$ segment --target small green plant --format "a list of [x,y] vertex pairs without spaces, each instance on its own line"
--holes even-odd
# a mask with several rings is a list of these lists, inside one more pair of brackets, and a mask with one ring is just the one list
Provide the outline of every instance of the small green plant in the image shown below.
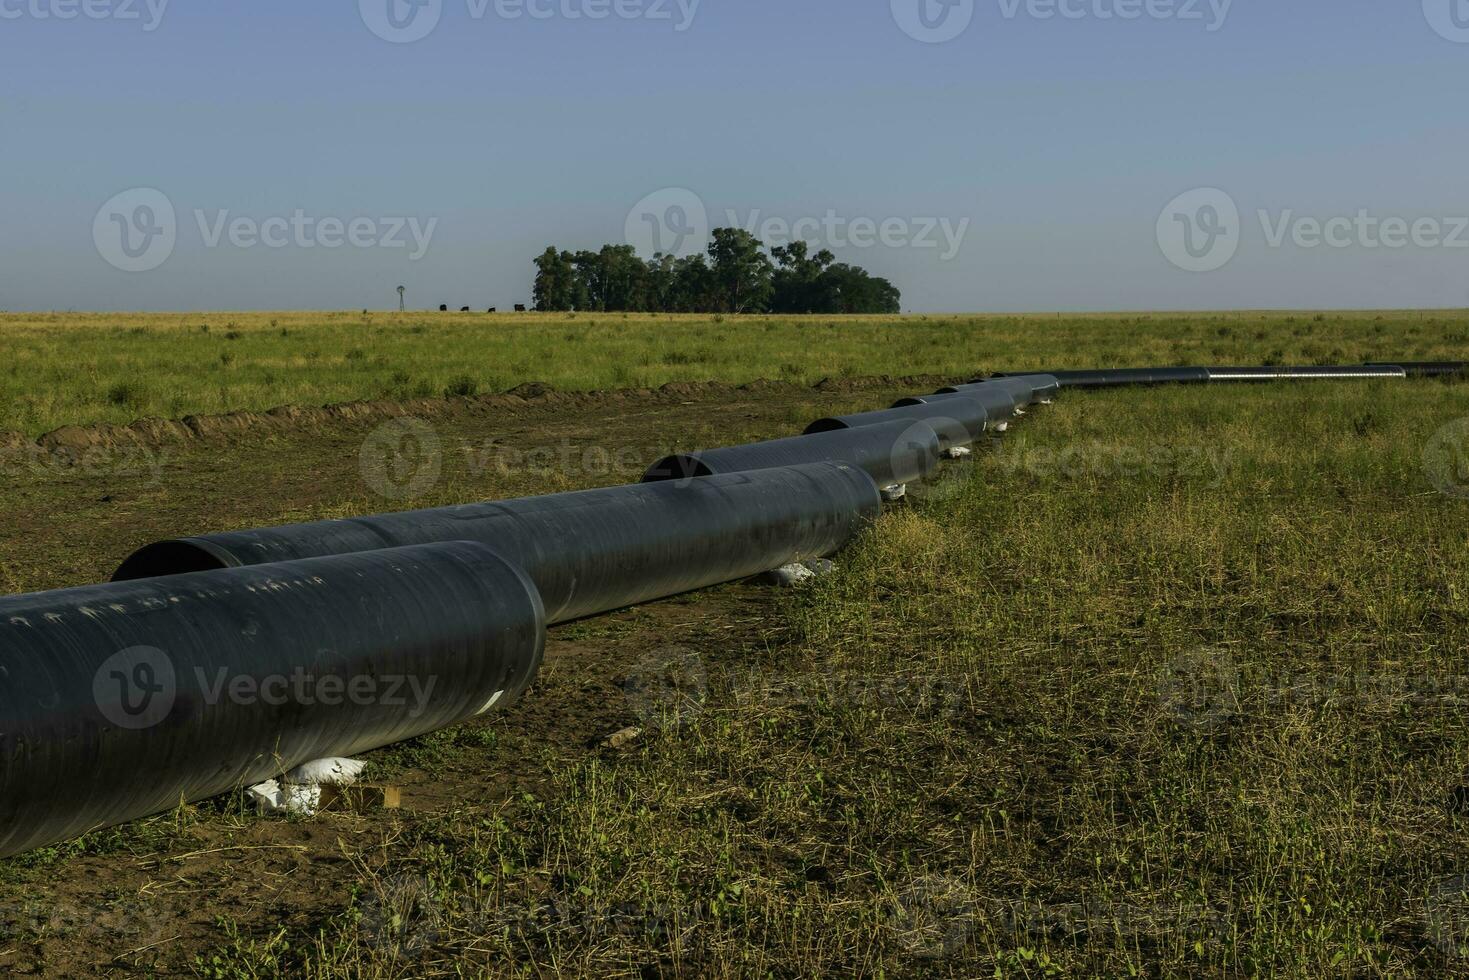
[[194,967],[196,975],[211,980],[262,980],[290,975],[286,960],[291,948],[286,938],[287,929],[282,928],[260,939],[250,938],[243,935],[237,922],[220,917],[216,922],[225,935],[226,943],[210,954],[195,956]]
[[148,391],[141,381],[127,380],[113,384],[106,392],[107,401],[113,405],[136,410],[141,409],[148,401]]
[[476,395],[479,390],[479,384],[473,377],[466,375],[461,375],[450,381],[446,387],[444,393],[446,397],[470,397]]

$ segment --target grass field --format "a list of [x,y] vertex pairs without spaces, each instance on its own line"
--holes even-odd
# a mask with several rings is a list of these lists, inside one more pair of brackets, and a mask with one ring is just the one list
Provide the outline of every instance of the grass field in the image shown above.
[[[894,508],[817,585],[779,595],[742,584],[555,631],[564,659],[518,712],[594,717],[594,734],[638,724],[643,738],[618,751],[578,737],[522,733],[516,714],[375,754],[379,772],[418,781],[435,803],[359,824],[334,816],[287,826],[245,815],[237,800],[193,808],[0,866],[0,913],[17,893],[40,901],[106,869],[106,909],[140,909],[172,892],[218,916],[205,937],[140,953],[153,933],[73,932],[126,953],[127,972],[223,977],[622,976],[915,976],[1442,975],[1469,970],[1469,470],[1461,466],[1469,387],[1435,380],[1068,393]],[[779,374],[787,360],[810,374],[970,371],[987,365],[1312,361],[1464,355],[1467,320],[1438,314],[912,320],[852,326],[845,360],[826,361],[809,339],[824,324],[784,323],[744,338],[732,324],[598,322],[560,381],[550,369],[499,377],[604,387],[621,364],[634,383]],[[172,506],[168,527],[363,509],[351,438],[338,451],[315,439],[227,449],[191,483],[192,457],[155,488],[110,490],[136,519]],[[629,418],[615,437],[633,444],[782,435],[827,406],[800,402]],[[95,508],[102,485],[30,489],[14,506],[84,516],[96,537],[129,538]],[[288,846],[307,852],[219,898],[245,871],[192,872],[200,853]],[[0,924],[0,966],[64,962],[65,931]],[[472,360],[409,334],[390,345],[425,378]],[[749,350],[751,359],[665,365],[662,354],[692,336]],[[537,320],[495,326],[513,359],[574,329]],[[156,325],[138,343],[204,351],[227,342]],[[74,544],[60,519],[26,538],[30,563]],[[287,329],[338,350],[360,325],[350,319]],[[607,420],[579,418],[577,441],[606,445]],[[485,789],[487,769],[534,778],[534,784]],[[231,475],[230,517],[213,512],[220,471]],[[466,477],[433,498],[487,492]],[[259,323],[235,343],[274,345]],[[333,400],[309,385],[284,400]],[[77,323],[32,330],[125,330]],[[462,342],[491,323],[466,320]]]
[[0,314],[0,428],[35,436],[60,426],[129,422],[148,415],[166,417],[376,398],[400,399],[501,391],[526,381],[543,381],[566,390],[648,387],[674,381],[777,379],[809,383],[849,375],[934,374],[964,376],[995,369],[1256,362],[1316,364],[1393,356],[1423,360],[1460,351],[1469,343],[1469,312],[1256,313],[1197,315],[823,317],[819,318],[654,316],[617,314],[527,315],[354,313],[92,314]]

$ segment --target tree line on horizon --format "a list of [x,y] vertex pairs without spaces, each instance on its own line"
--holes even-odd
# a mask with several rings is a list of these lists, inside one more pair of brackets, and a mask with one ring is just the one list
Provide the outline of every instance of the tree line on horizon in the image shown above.
[[836,262],[834,254],[824,248],[813,255],[807,243],[799,241],[769,250],[754,234],[739,228],[715,228],[706,253],[680,257],[659,253],[649,260],[641,259],[632,245],[606,245],[599,251],[564,251],[552,246],[534,260],[537,271],[534,288],[535,309],[542,311],[657,312],[666,313],[890,314],[900,313],[901,292],[887,279],[875,277],[859,267]]

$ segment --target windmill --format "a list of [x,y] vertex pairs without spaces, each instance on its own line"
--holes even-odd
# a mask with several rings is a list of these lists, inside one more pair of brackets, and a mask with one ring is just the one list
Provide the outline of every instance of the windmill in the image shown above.
[[399,307],[400,313],[405,311],[405,302],[406,286],[400,285],[397,289],[399,296]]

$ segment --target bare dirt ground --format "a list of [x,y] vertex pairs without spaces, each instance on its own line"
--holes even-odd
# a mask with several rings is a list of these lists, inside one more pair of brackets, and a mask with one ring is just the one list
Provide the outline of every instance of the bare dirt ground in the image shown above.
[[[728,444],[795,433],[823,414],[873,408],[950,378],[850,380],[812,388],[786,384],[670,386],[662,391],[564,396],[530,385],[520,395],[279,413],[246,419],[137,426],[130,431],[74,430],[35,444],[19,442],[0,459],[0,592],[15,593],[103,582],[125,555],[152,540],[211,531],[631,482],[660,450]],[[481,813],[487,821],[510,796],[536,792],[544,773],[590,754],[615,752],[603,740],[641,720],[622,683],[648,651],[675,643],[697,648],[712,664],[783,643],[783,628],[769,590],[742,582],[555,629],[539,681],[520,705],[487,722],[374,754],[378,775],[404,790],[404,810],[286,820],[255,817],[238,798],[211,802],[0,864],[0,973],[45,976],[172,976],[208,972],[195,956],[230,939],[230,930],[309,929],[350,902],[351,866],[382,864],[414,824],[453,812]],[[404,410],[426,422],[442,446],[442,472],[424,492],[410,499],[385,499],[367,461],[379,426]]]

